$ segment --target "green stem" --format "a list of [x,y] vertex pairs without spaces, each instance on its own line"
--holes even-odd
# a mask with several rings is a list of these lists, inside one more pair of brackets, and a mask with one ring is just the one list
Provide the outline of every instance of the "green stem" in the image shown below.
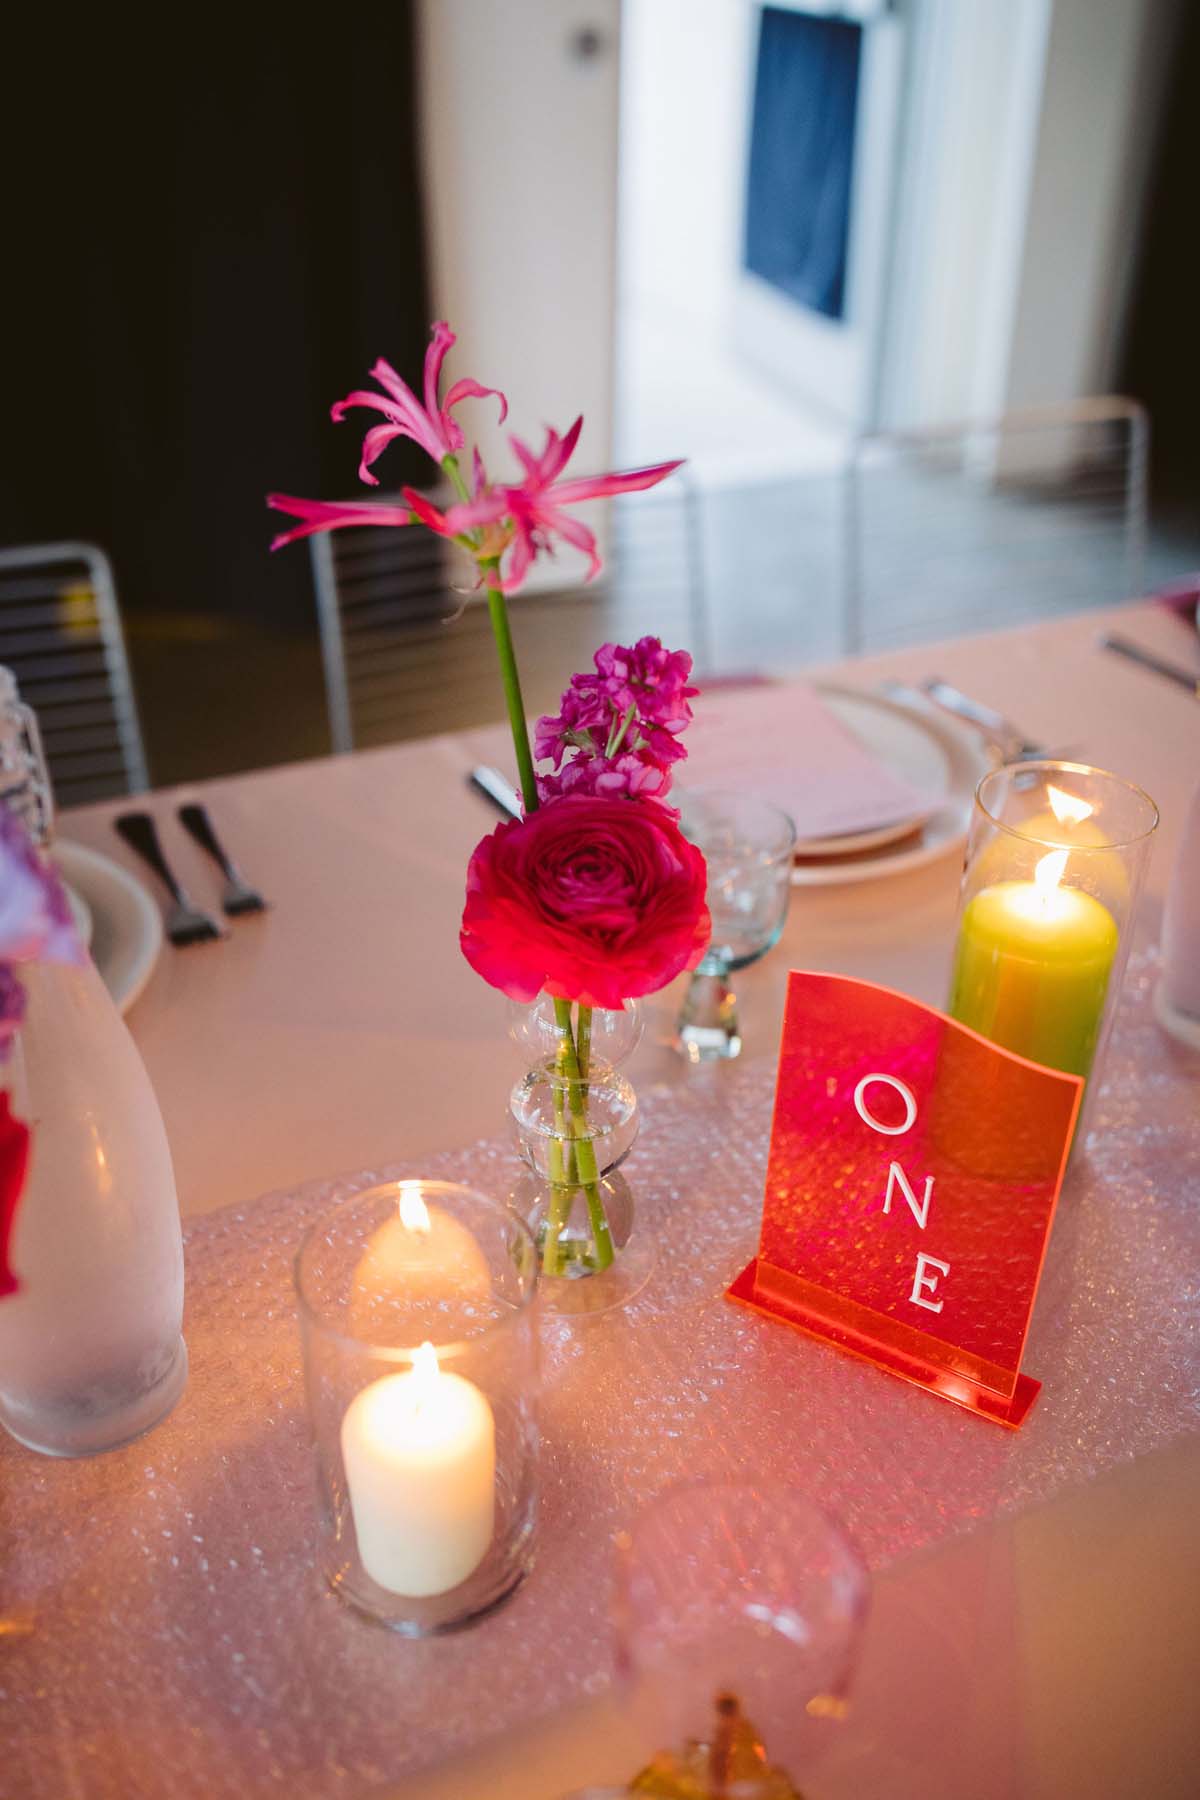
[[[509,721],[526,814],[537,810],[538,798],[526,717],[505,599],[499,588],[489,584],[486,588],[490,622],[497,650]],[[497,559],[491,557],[480,562],[486,576],[495,576],[498,566]]]
[[611,1265],[614,1255],[610,1229],[599,1188],[599,1172],[594,1147],[588,1127],[581,1072],[572,1027],[570,1001],[555,999],[554,1004],[567,1073],[567,1097],[578,1176],[584,1192],[596,1251],[596,1266],[601,1270]]
[[543,1272],[550,1276],[560,1275],[562,1268],[561,1239],[569,1218],[572,1183],[568,1178],[564,1157],[564,1146],[566,1138],[566,1123],[562,1086],[556,1082],[554,1096],[555,1133],[549,1146],[551,1201],[547,1216],[542,1255]]

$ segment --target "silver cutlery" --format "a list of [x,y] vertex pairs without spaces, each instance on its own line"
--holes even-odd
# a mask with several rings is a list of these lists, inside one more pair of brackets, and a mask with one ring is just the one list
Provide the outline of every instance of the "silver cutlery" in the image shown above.
[[1041,759],[1048,754],[1045,746],[1026,737],[1016,725],[993,709],[965,695],[941,678],[931,676],[921,684],[922,690],[943,710],[974,725],[986,735],[1007,762]]
[[510,782],[495,768],[482,765],[472,769],[468,777],[468,782],[504,814],[518,820],[524,816],[520,796]]
[[266,901],[246,880],[220,842],[205,807],[198,803],[186,803],[179,808],[179,818],[191,837],[217,862],[225,878],[225,886],[222,896],[222,907],[228,917],[266,910]]
[[120,815],[115,822],[117,832],[155,873],[168,891],[173,903],[167,914],[165,928],[170,942],[180,947],[203,941],[222,938],[225,934],[215,920],[195,906],[171,869],[163,853],[153,817],[148,812],[133,812]]
[[1104,635],[1099,639],[1100,647],[1117,654],[1183,687],[1195,697],[1200,698],[1200,678],[1182,666],[1161,658],[1129,640],[1114,634]]

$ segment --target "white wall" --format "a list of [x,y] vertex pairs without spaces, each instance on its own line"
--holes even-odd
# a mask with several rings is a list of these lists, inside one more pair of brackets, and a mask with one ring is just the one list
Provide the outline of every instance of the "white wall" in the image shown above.
[[[507,390],[512,411],[505,431],[496,428],[494,403],[469,403],[468,437],[476,426],[488,467],[499,476],[512,469],[507,430],[539,442],[544,423],[564,430],[581,411],[586,421],[574,467],[580,472],[608,467],[612,429],[619,25],[620,0],[421,0],[418,14],[423,157],[435,313],[448,319],[460,337],[450,370]],[[573,35],[586,26],[601,31],[606,43],[598,56],[582,61],[570,53]]]
[[909,28],[908,127],[901,149],[890,311],[885,331],[881,413],[893,428],[952,421],[1071,401],[1112,386],[1161,87],[1179,0],[953,0],[910,0],[901,10]]
[[681,315],[708,333],[728,325],[740,261],[751,38],[746,0],[626,0],[623,9],[619,258],[622,304],[653,305]]

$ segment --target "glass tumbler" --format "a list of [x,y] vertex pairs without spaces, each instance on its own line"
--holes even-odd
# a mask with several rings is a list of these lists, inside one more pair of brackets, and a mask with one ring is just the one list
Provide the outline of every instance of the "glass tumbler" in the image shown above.
[[708,901],[712,922],[712,938],[706,954],[692,975],[678,1022],[677,1041],[680,1051],[692,1062],[739,1056],[742,1046],[737,1000],[729,978],[733,972],[754,963],[775,945],[782,932],[789,902],[796,835],[793,821],[779,809],[751,795],[698,788],[680,795],[681,826],[686,836],[702,850],[708,863]]
[[660,1750],[652,1766],[656,1776],[710,1781],[713,1791],[751,1795],[785,1790],[818,1755],[829,1722],[845,1713],[870,1596],[866,1567],[841,1531],[800,1491],[785,1484],[701,1483],[671,1488],[644,1512],[618,1546],[616,1617],[618,1674],[629,1691],[639,1727]]
[[961,891],[958,934],[948,1010],[952,1016],[1004,1047],[1035,1062],[1092,1079],[1109,1035],[1133,934],[1134,918],[1159,814],[1154,803],[1140,788],[1113,774],[1077,763],[1041,761],[1002,766],[985,775],[977,789]]
[[532,1564],[538,1485],[536,1254],[528,1228],[507,1209],[466,1187],[438,1181],[405,1180],[370,1188],[332,1210],[305,1234],[295,1264],[306,1385],[321,1497],[321,1564],[331,1588],[359,1611],[407,1636],[424,1636],[458,1628],[489,1612],[515,1590]]

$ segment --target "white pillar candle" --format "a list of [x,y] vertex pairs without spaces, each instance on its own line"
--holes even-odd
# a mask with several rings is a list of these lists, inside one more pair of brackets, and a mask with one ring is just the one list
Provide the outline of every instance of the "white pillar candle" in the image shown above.
[[466,1378],[440,1370],[432,1343],[415,1352],[412,1371],[386,1376],[360,1391],[346,1411],[341,1428],[342,1450],[360,1557],[367,1574],[383,1588],[406,1597],[428,1597],[448,1592],[467,1578],[483,1560],[494,1534],[495,1453],[493,1412],[485,1396]]

